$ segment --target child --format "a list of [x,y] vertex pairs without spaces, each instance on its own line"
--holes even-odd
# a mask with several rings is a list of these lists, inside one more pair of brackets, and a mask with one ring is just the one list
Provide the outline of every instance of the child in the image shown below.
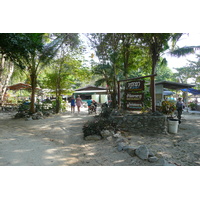
[[71,101],[71,113],[74,113],[75,111],[75,101],[74,96],[72,96]]

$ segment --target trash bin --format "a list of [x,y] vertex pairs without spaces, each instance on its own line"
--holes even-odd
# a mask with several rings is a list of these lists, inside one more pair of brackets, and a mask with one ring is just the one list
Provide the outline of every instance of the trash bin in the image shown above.
[[178,125],[179,123],[178,119],[169,119],[168,122],[168,129],[169,133],[177,133],[178,129]]

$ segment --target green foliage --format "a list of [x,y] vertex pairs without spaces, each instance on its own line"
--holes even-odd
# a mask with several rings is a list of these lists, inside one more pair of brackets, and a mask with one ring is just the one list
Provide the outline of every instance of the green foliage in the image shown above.
[[155,79],[157,82],[165,80],[168,81],[173,81],[174,77],[174,74],[171,69],[167,66],[167,62],[166,59],[162,59],[161,57],[161,61],[158,62],[157,73],[157,77],[156,75]]
[[1,33],[0,36],[0,53],[5,54],[5,56],[11,59],[11,61],[15,62],[16,63],[21,67],[23,68],[24,67],[24,63],[19,59],[23,57],[26,60],[28,60],[31,54],[35,53],[35,51],[41,52],[43,49],[43,33]]
[[143,110],[144,111],[146,111],[150,109],[151,107],[151,96],[149,91],[145,90],[144,93],[144,98],[143,105],[144,103]]
[[195,52],[195,50],[199,50],[200,48],[200,46],[184,46],[186,47],[178,48],[177,48],[170,52],[170,54],[174,56],[180,58],[178,57],[185,56],[190,54],[194,54]]
[[113,110],[109,107],[103,107],[101,113],[100,112],[100,117],[102,117],[108,119],[112,111]]
[[101,118],[97,118],[92,121],[90,121],[85,124],[84,125],[82,129],[84,134],[84,138],[90,135],[99,135],[103,138],[101,134],[101,131],[104,130],[113,129],[116,125],[111,123],[107,118],[105,118],[99,117]]
[[193,102],[190,102],[188,106],[192,109],[190,110],[195,110],[197,106],[197,104]]

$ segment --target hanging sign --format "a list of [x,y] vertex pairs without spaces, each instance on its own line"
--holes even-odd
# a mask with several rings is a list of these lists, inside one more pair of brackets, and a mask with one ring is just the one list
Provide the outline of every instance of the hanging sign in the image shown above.
[[142,110],[143,104],[142,102],[133,102],[129,101],[128,103],[127,101],[127,110]]
[[143,101],[144,99],[144,93],[126,93],[126,100],[129,101]]
[[135,81],[127,82],[126,86],[126,90],[129,91],[140,91],[144,90],[144,80],[137,80],[139,81]]

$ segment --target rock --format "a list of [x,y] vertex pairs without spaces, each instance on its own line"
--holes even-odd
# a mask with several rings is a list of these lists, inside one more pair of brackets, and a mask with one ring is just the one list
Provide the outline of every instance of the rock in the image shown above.
[[116,141],[116,143],[125,142],[125,139],[121,137],[119,137]]
[[132,146],[125,146],[123,149],[132,157],[136,155],[135,152],[136,148]]
[[18,119],[21,118],[22,118],[26,115],[23,113],[16,113],[16,116],[15,114],[14,118]]
[[51,113],[47,111],[46,111],[42,114],[47,117],[51,115]]
[[33,115],[32,118],[33,120],[37,120],[37,116],[35,115]]
[[148,157],[154,157],[155,156],[153,152],[150,150],[149,149],[149,153]]
[[172,164],[167,161],[163,158],[160,158],[158,161],[157,165],[160,166],[177,166],[174,164]]
[[37,116],[43,116],[43,113],[39,111],[39,112],[36,113]]
[[112,136],[110,136],[106,138],[108,141],[112,141],[113,137],[112,139]]
[[33,119],[31,117],[27,117],[26,116],[25,121],[31,121]]
[[102,130],[101,133],[102,136],[106,138],[107,137],[112,136],[112,132],[108,130]]
[[90,136],[86,136],[85,139],[85,140],[89,141],[87,140],[96,140],[94,141],[101,140],[102,139],[100,135],[88,135]]
[[121,132],[117,131],[119,132],[114,133],[113,131],[113,137],[117,138],[121,137]]
[[163,116],[163,113],[159,112],[160,111],[156,111],[150,115],[155,116]]
[[135,153],[140,159],[147,160],[148,159],[149,151],[145,145],[143,145],[139,146],[135,151]]
[[149,156],[148,161],[152,163],[153,162],[157,162],[158,160],[159,159],[155,156],[151,157],[150,158]]
[[119,142],[117,146],[117,150],[120,151],[124,150],[122,149],[127,145],[123,142]]

